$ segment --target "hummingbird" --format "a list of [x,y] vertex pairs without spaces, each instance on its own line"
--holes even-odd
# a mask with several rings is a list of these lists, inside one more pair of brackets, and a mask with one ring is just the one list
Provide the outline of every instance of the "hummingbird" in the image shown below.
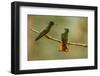
[[61,34],[61,39],[62,43],[61,41],[60,51],[62,51],[67,52],[68,50],[67,44],[68,40],[68,35],[69,29],[67,28],[63,29],[65,30],[65,32]]
[[40,32],[40,33],[35,40],[36,41],[40,39],[40,38],[44,36],[49,32],[51,28],[54,24],[54,22],[52,21],[50,21],[47,27]]

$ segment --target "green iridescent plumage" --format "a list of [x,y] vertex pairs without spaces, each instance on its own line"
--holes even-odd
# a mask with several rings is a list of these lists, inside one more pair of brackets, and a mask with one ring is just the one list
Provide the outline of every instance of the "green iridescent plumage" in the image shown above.
[[35,40],[36,42],[38,40],[49,32],[51,28],[54,24],[54,22],[52,21],[50,21],[48,26],[44,29],[43,28],[43,32],[42,30]]
[[67,28],[65,28],[65,32],[63,33],[62,34],[61,38],[63,43],[66,44],[67,44],[68,40],[68,35],[69,29]]

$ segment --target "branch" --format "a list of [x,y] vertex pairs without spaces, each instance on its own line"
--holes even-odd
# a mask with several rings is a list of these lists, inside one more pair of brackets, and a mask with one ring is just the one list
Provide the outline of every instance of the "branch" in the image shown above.
[[[78,46],[88,47],[86,44],[76,43],[69,42],[66,44]],[[61,41],[48,35],[45,35],[45,37],[51,40],[61,43]],[[32,29],[33,32],[34,30],[34,32],[39,34],[40,32],[36,30]]]

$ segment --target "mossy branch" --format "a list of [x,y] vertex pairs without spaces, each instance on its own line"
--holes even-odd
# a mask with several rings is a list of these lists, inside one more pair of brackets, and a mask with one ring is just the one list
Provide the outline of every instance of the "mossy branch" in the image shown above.
[[[69,42],[66,44],[71,45],[80,46],[84,47],[88,47],[87,44],[84,44],[78,43]],[[51,40],[61,43],[61,41],[48,35],[45,35],[45,37]],[[40,32],[34,29],[31,30],[38,34],[40,33]]]

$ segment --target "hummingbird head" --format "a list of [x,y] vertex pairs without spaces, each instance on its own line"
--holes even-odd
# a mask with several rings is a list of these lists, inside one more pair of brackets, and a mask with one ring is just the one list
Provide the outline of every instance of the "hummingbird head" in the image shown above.
[[55,22],[51,21],[49,23],[50,26],[54,25],[54,23]]
[[67,28],[64,29],[66,30],[64,31],[69,32],[69,29]]
[[50,21],[49,24],[46,29],[47,30],[49,31],[54,24],[54,22],[52,21]]

